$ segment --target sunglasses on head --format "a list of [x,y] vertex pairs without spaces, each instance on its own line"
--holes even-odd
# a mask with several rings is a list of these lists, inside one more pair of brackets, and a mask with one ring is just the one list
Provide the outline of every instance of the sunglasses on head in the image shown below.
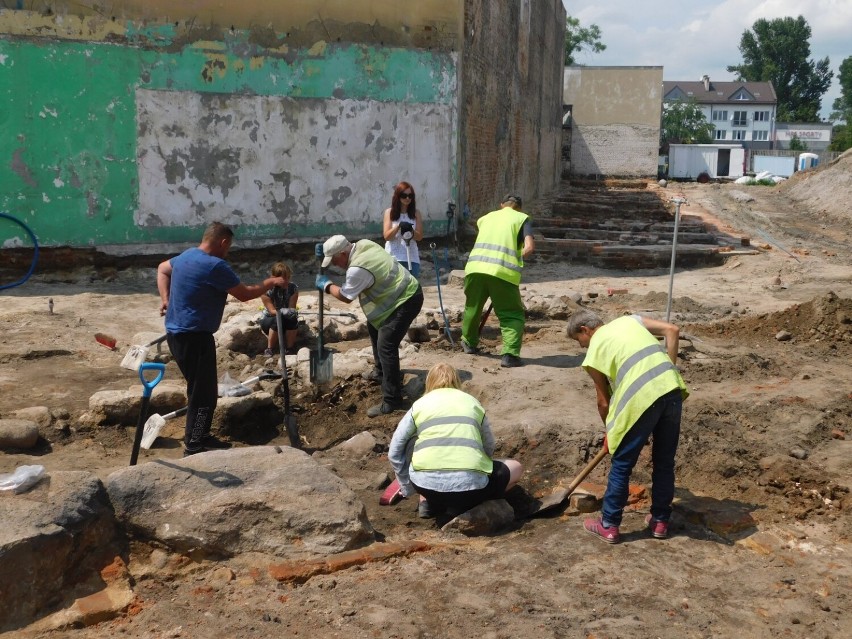
[[413,197],[413,193],[409,192],[404,193],[400,194],[400,199],[410,199]]

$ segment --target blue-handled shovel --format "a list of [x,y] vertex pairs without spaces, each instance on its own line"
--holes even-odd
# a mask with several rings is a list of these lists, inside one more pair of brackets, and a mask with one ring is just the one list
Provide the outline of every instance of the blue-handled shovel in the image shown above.
[[[139,367],[139,376],[143,386],[143,392],[139,418],[137,423],[132,451],[129,465],[136,465],[144,430],[144,426],[147,416],[151,394],[155,386],[162,380],[165,370],[165,364],[161,363],[153,363],[144,362]],[[155,371],[156,375],[151,379],[146,378],[146,372]]]

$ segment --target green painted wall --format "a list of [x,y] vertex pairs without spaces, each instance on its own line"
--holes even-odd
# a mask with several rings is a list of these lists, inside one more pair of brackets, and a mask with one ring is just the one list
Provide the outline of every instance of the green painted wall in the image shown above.
[[[178,44],[173,42],[167,27],[141,32],[128,27],[126,41],[118,44],[0,38],[0,142],[0,209],[28,223],[44,246],[92,246],[196,241],[199,236],[197,227],[139,227],[133,222],[139,199],[136,164],[136,88],[173,91],[331,99],[348,99],[450,105],[455,101],[456,72],[454,56],[446,53],[372,46],[317,44],[309,49],[266,49],[251,43],[248,34],[237,32],[230,40]],[[274,228],[248,228],[245,236],[274,237]],[[305,233],[326,230],[315,224],[305,226]]]

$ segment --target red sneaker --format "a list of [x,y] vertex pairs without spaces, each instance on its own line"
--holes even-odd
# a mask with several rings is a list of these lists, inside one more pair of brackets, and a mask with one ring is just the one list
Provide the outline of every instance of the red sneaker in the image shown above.
[[658,539],[666,539],[669,535],[669,522],[655,519],[650,514],[645,518],[645,522],[652,536]]
[[608,527],[604,526],[601,519],[597,518],[598,519],[586,519],[584,522],[584,529],[590,533],[600,538],[607,543],[611,544],[615,544],[620,541],[619,530],[618,526],[614,526]]

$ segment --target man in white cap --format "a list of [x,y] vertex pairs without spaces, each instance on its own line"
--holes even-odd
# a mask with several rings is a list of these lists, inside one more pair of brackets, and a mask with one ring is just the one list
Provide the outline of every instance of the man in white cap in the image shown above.
[[347,271],[343,287],[335,285],[325,274],[316,275],[316,287],[345,303],[350,303],[357,297],[367,318],[375,365],[375,379],[381,379],[382,403],[368,408],[367,415],[373,417],[404,409],[400,373],[399,346],[412,322],[420,312],[424,298],[419,282],[377,243],[364,239],[352,244],[342,235],[335,235],[324,242],[322,267],[327,267],[332,264]]

